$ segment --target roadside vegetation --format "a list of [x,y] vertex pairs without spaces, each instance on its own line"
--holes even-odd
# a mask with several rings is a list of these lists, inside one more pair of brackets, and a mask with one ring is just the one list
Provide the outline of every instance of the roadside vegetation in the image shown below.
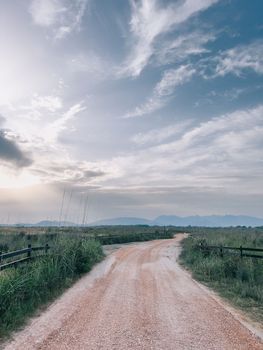
[[18,266],[16,269],[12,268],[0,272],[0,337],[4,337],[12,330],[23,324],[27,316],[32,315],[36,309],[58,296],[64,289],[68,287],[80,276],[91,269],[93,265],[102,259],[103,253],[100,243],[93,240],[79,240],[62,237],[55,239],[52,243],[52,250],[46,255],[37,259],[32,262]]
[[0,252],[4,253],[8,251],[24,248],[29,244],[36,245],[42,245],[46,243],[50,244],[59,237],[64,237],[80,239],[91,239],[98,240],[103,245],[107,244],[124,243],[157,239],[172,238],[176,232],[183,232],[173,227],[163,227],[143,225],[137,225],[133,226],[110,226],[88,227],[45,227],[47,228],[39,227],[34,228],[20,227],[0,227]]
[[172,238],[176,231],[171,228],[168,229],[138,225],[140,226],[128,226],[96,227],[92,228],[82,227],[73,228],[65,227],[31,228],[21,227],[17,228],[13,227],[1,227],[0,236],[0,253],[4,253],[25,248],[30,244],[33,247],[38,246],[42,246],[48,243],[50,247],[48,253],[41,256],[34,260],[21,264],[16,268],[9,268],[0,272],[0,338],[5,337],[11,331],[22,325],[28,316],[33,315],[36,310],[58,296],[84,273],[89,271],[95,263],[99,262],[104,257],[102,245],[140,241],[144,241],[162,238]]
[[239,227],[235,228],[186,228],[190,234],[188,238],[183,241],[183,250],[181,256],[181,262],[193,273],[193,277],[216,290],[222,296],[228,299],[235,305],[248,312],[253,319],[263,323],[263,259],[258,259],[245,257],[241,259],[239,253],[234,254],[229,251],[224,252],[223,257],[215,250],[208,252],[204,252],[200,250],[199,245],[201,242],[205,242],[209,245],[239,247],[241,246],[251,248],[263,248],[263,228],[251,228]]
[[99,240],[103,245],[114,244],[126,243],[133,242],[139,242],[152,240],[159,239],[166,239],[173,238],[175,231],[174,229],[164,229],[160,228],[162,229],[157,229],[153,231],[145,232],[127,232],[124,234],[113,234],[111,233],[107,235],[97,235],[96,234],[95,239]]

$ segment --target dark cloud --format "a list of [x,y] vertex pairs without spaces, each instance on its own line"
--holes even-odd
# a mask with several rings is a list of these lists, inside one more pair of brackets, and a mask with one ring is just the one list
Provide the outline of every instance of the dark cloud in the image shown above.
[[[21,150],[17,144],[13,141],[7,138],[6,135],[5,131],[1,130],[0,131],[0,161],[2,160],[13,163],[14,164],[19,167],[23,167],[28,166],[32,163],[32,160],[27,157]],[[1,115],[0,117],[0,123],[1,121]]]

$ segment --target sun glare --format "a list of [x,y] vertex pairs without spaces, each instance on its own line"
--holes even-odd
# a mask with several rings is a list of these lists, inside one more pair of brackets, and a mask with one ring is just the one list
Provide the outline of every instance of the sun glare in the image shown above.
[[29,173],[29,171],[25,170],[19,170],[19,172],[18,172],[14,170],[7,171],[1,167],[0,170],[0,178],[1,188],[12,189],[16,188],[18,189],[35,185],[40,183],[40,180],[35,176]]

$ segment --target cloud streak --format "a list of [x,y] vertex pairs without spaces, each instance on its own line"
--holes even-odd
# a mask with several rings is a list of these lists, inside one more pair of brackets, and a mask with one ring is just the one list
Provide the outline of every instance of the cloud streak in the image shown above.
[[[147,133],[144,138],[140,134],[137,140],[144,148],[123,157],[114,158],[108,165],[108,169],[113,168],[112,178],[108,175],[107,184],[117,185],[121,187],[138,186],[145,186],[147,181],[147,186],[161,186],[164,182],[167,186],[190,187],[200,188],[223,189],[231,192],[253,193],[263,186],[262,179],[263,163],[259,161],[262,157],[263,123],[263,105],[247,110],[238,110],[228,114],[222,115],[181,130],[178,134],[174,133],[171,140],[169,134],[167,139],[165,133],[169,133],[168,127],[160,131],[159,136],[157,130]],[[164,143],[157,145],[150,144],[157,136],[163,137]],[[171,129],[175,128],[171,124]]]
[[179,135],[190,125],[192,121],[182,121],[162,128],[154,129],[144,133],[139,133],[135,135],[131,138],[132,141],[139,146],[142,146],[150,144],[157,144],[162,142],[172,137],[178,136]]
[[92,184],[96,185],[99,179],[107,174],[97,166],[84,161],[78,162],[68,159],[58,160],[60,159],[53,159],[52,161],[43,165],[38,164],[32,167],[32,173],[40,177],[43,182],[48,184],[55,183],[65,184],[77,187],[82,187],[87,186]]
[[[213,79],[224,76],[228,74],[233,74],[240,77],[246,70],[252,70],[258,74],[263,74],[263,41],[256,41],[248,45],[238,46],[224,51],[218,55],[213,57],[213,56],[197,61],[193,64],[181,65],[179,68],[171,69],[165,71],[161,80],[154,88],[152,96],[144,103],[136,107],[131,111],[125,114],[124,118],[140,117],[154,112],[164,107],[169,101],[169,97],[171,97],[175,91],[176,87],[182,85],[190,80],[194,75],[198,75],[203,78],[208,79]],[[224,96],[229,99],[236,99],[245,89],[236,89],[232,91],[232,95],[225,94]],[[165,62],[165,57],[169,60],[170,53],[174,60],[176,58],[171,53],[169,47],[168,47],[166,52],[163,52],[164,57],[160,56]],[[204,43],[208,40],[209,36],[204,39]],[[211,103],[209,99],[205,101]],[[198,107],[199,102],[195,103]],[[199,47],[198,41],[196,46]],[[183,54],[187,55],[187,51]],[[180,52],[177,53],[180,57]]]
[[258,40],[246,45],[239,45],[230,49],[224,51],[214,57],[209,57],[205,59],[200,61],[200,70],[202,74],[205,78],[211,78],[222,77],[228,74],[233,74],[237,76],[242,76],[243,73],[249,70],[251,70],[259,74],[263,74],[263,40]]
[[[173,31],[178,26],[190,19],[194,15],[205,10],[218,1],[216,0],[187,0],[181,1],[175,4],[173,3],[162,7],[160,1],[156,0],[143,0],[139,1],[131,0],[132,13],[130,23],[130,32],[132,36],[133,44],[131,52],[120,71],[120,75],[136,77],[140,75],[142,71],[147,65],[154,54],[156,50],[155,45],[157,40],[162,36]],[[175,51],[176,43],[171,43],[170,51]]]
[[62,114],[62,116],[58,118],[53,122],[48,125],[47,126],[45,131],[49,140],[54,142],[58,140],[57,139],[60,133],[68,129],[68,123],[76,117],[76,115],[85,110],[86,108],[83,104],[83,102],[78,102],[80,103],[75,104],[69,108],[66,112]]
[[182,35],[180,35],[174,39],[167,40],[161,43],[156,49],[155,55],[154,62],[157,66],[162,66],[166,64],[178,63],[183,61],[189,57],[192,56],[200,55],[205,53],[209,53],[209,50],[204,46],[208,43],[215,40],[216,36],[213,32],[207,33],[199,30]]
[[174,94],[176,87],[181,85],[189,81],[195,73],[197,71],[190,65],[183,65],[178,68],[166,70],[163,75],[161,80],[157,83],[153,91],[152,95],[146,102],[141,105],[137,107],[132,111],[125,114],[123,118],[125,119],[129,118],[140,117],[154,112],[160,109],[165,106],[168,102],[170,97]]

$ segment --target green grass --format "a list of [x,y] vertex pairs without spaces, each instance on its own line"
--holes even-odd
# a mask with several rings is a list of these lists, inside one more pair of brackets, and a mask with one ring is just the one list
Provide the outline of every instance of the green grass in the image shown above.
[[133,226],[111,226],[89,227],[51,227],[39,228],[25,227],[21,228],[11,227],[0,227],[0,252],[5,252],[23,248],[30,244],[33,246],[40,245],[47,243],[51,244],[57,237],[84,238],[94,238],[104,244],[124,243],[136,241],[143,241],[155,239],[170,238],[177,232],[183,232],[172,227],[166,227],[165,231],[163,227],[143,225],[137,225]]
[[112,244],[116,244],[132,242],[137,242],[153,240],[158,239],[166,239],[173,238],[175,232],[172,230],[165,231],[161,230],[156,230],[152,232],[129,232],[125,234],[116,235],[112,234],[110,234],[106,236],[101,236],[97,235],[96,238],[98,240],[104,245]]
[[205,254],[199,250],[198,245],[202,240],[206,240],[208,245],[220,245],[238,247],[241,245],[244,247],[254,247],[263,248],[263,229],[241,228],[211,229],[203,228],[191,229],[191,234],[183,243],[183,250],[181,256],[181,261],[186,267],[192,271],[193,277],[218,291],[220,295],[228,299],[236,306],[246,311],[253,319],[263,323],[263,259],[244,258],[242,260],[239,255],[234,255],[229,252],[225,252],[223,257],[220,257],[217,251]]
[[53,243],[52,251],[47,255],[27,264],[22,265],[16,269],[9,269],[0,273],[0,338],[6,336],[9,332],[23,324],[27,316],[31,315],[42,305],[53,299],[61,293],[65,288],[70,286],[76,279],[84,273],[89,271],[93,265],[102,259],[103,253],[100,243],[92,240],[79,240],[61,237],[56,239]]
[[66,288],[70,286],[76,279],[84,273],[90,270],[94,264],[102,259],[103,253],[101,244],[105,244],[124,243],[138,241],[143,241],[162,238],[171,238],[176,231],[172,228],[165,230],[162,228],[143,226],[135,226],[89,227],[67,228],[63,227],[41,228],[26,228],[2,227],[0,233],[0,252],[3,253],[24,248],[30,243],[32,247],[48,243],[51,248],[46,256],[40,257],[29,263],[21,265],[16,269],[12,268],[0,272],[0,338],[5,337],[11,331],[22,325],[28,316],[32,315],[40,307],[56,297]]

